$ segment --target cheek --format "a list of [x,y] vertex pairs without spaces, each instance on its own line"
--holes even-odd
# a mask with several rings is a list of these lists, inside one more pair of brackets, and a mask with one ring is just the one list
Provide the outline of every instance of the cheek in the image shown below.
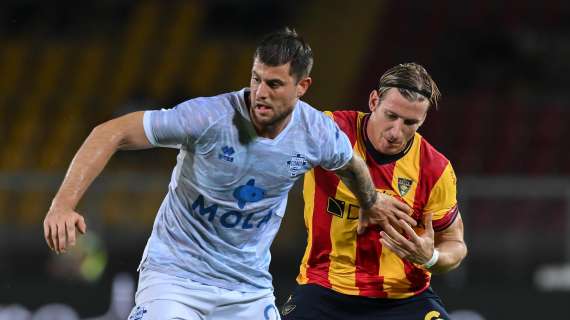
[[408,127],[405,129],[405,133],[407,140],[408,140],[413,137],[417,129],[417,127]]
[[275,100],[278,101],[281,106],[286,107],[294,104],[296,97],[295,93],[285,92],[280,92],[282,93],[277,93],[274,97]]

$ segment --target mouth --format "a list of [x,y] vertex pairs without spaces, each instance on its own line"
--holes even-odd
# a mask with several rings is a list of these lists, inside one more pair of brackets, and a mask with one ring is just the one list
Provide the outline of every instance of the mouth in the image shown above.
[[269,106],[264,104],[258,104],[260,103],[256,104],[255,105],[255,109],[260,111],[262,112],[266,112],[271,110],[273,108]]
[[401,143],[395,139],[386,139],[387,142],[391,145],[398,145]]
[[387,142],[389,147],[392,148],[400,148],[402,144],[402,142],[397,140],[394,140],[386,139],[386,143]]

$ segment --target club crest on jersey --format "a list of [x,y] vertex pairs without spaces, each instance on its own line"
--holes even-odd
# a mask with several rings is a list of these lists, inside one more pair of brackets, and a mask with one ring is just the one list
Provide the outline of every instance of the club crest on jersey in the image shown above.
[[299,154],[295,154],[297,155],[291,157],[291,158],[288,162],[287,160],[287,164],[289,167],[289,172],[291,177],[294,177],[298,175],[300,171],[306,168],[308,164],[308,163],[304,155]]
[[411,179],[402,178],[398,178],[398,189],[401,196],[405,196],[410,190],[413,182]]
[[218,156],[219,159],[224,160],[229,162],[233,162],[234,160],[233,156],[232,156],[235,152],[234,148],[230,146],[224,146],[221,148],[221,152]]

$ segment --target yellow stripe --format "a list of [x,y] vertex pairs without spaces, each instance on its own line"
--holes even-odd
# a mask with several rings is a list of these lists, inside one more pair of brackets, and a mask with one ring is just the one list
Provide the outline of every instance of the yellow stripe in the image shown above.
[[307,273],[307,264],[311,250],[312,246],[312,224],[314,207],[315,185],[315,173],[313,169],[306,173],[304,177],[304,181],[303,196],[305,204],[304,209],[304,218],[308,236],[306,249],[302,260],[300,268],[300,272],[297,278],[297,282],[300,284],[305,284],[308,282]]
[[366,160],[366,150],[362,134],[362,120],[366,114],[362,112],[359,112],[358,115],[356,133],[357,139],[356,144],[354,148],[354,150],[362,159]]
[[[392,190],[403,199],[409,206],[413,207],[418,182],[418,178],[420,170],[420,153],[419,151],[421,139],[420,135],[416,134],[414,141],[406,156],[396,161],[392,181]],[[406,179],[412,181],[411,187],[407,192],[403,194],[400,192],[399,179]]]
[[407,294],[410,283],[407,279],[405,274],[403,261],[393,252],[389,249],[385,247],[382,247],[382,253],[380,259],[380,265],[379,276],[384,277],[383,290],[388,293],[388,298],[402,298],[411,294]]
[[329,273],[329,280],[332,286],[332,289],[345,294],[357,295],[359,292],[355,285],[355,269],[357,225],[358,219],[348,219],[350,213],[351,203],[356,203],[355,197],[345,184],[340,181],[335,198],[344,202],[344,211],[342,217],[332,216],[330,232],[331,242],[331,246]]
[[448,163],[442,174],[432,189],[428,200],[424,210],[427,213],[433,213],[432,221],[438,220],[444,217],[447,212],[457,204],[456,195],[456,178],[452,167],[450,163]]

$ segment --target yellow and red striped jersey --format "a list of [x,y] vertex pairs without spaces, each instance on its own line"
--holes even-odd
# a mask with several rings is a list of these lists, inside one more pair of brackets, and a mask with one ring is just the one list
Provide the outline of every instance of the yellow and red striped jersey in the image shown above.
[[[333,172],[317,167],[305,175],[303,196],[305,202],[304,217],[308,235],[307,245],[297,280],[299,284],[317,284],[344,294],[372,297],[397,298],[405,298],[418,294],[429,287],[431,273],[404,259],[399,258],[395,253],[381,245],[378,232],[367,232],[357,236],[358,213],[359,209],[358,202],[355,197]],[[369,114],[352,111],[338,111],[333,113],[327,112],[347,135],[351,142],[355,153],[365,159],[377,190],[395,196],[413,208],[413,216],[418,222],[422,222],[422,214],[433,213],[433,225],[436,232],[447,228],[457,216],[456,179],[449,160],[428,143],[418,132],[400,156],[388,161],[380,161],[378,152],[372,147],[365,134],[365,128]]]

